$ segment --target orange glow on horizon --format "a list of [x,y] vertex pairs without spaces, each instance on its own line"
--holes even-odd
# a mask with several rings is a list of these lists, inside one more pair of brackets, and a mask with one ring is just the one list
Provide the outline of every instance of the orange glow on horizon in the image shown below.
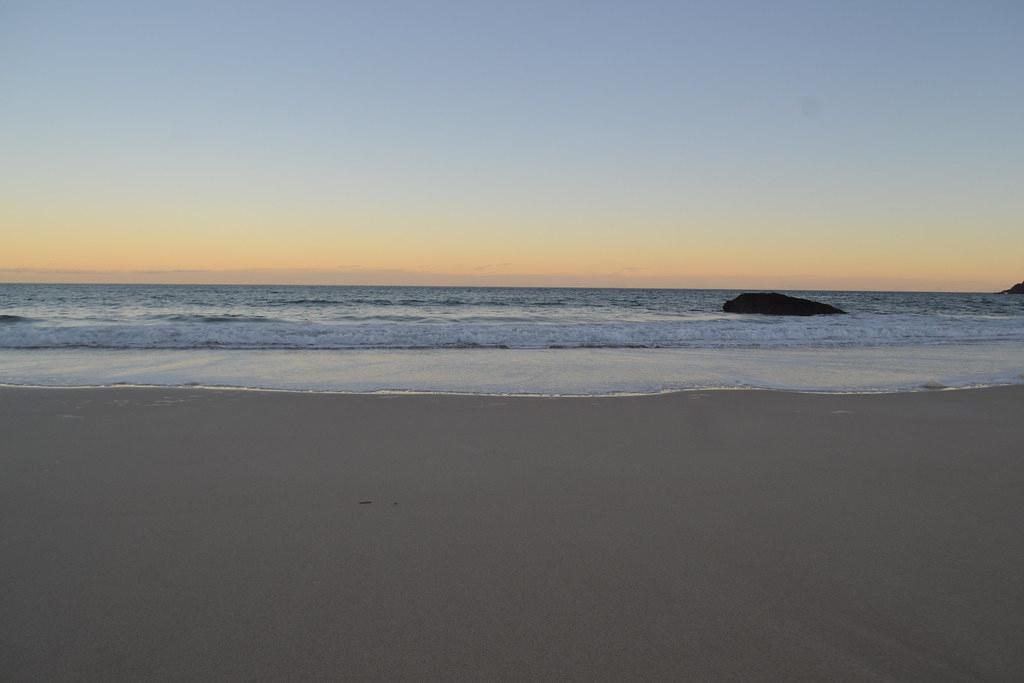
[[859,226],[878,223],[868,218],[823,223],[800,215],[783,220],[735,214],[686,218],[652,214],[646,216],[574,213],[496,216],[434,208],[433,213],[375,209],[322,211],[294,206],[256,211],[214,206],[80,205],[10,206],[0,209],[5,245],[0,257],[0,281],[202,282],[344,284],[527,285],[893,289],[997,290],[1023,278],[1016,251],[963,241],[963,222],[950,217],[930,219],[928,231],[917,229],[912,221],[893,220],[883,229],[866,230]]

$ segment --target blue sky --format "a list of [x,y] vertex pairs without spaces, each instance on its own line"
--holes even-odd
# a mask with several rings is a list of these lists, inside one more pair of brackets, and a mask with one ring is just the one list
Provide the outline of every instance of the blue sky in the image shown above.
[[[293,238],[337,252],[333,261],[371,268],[455,272],[472,261],[510,263],[510,274],[602,276],[619,268],[649,269],[659,278],[730,277],[729,250],[767,238],[795,244],[819,239],[826,269],[815,272],[813,254],[764,274],[883,279],[910,258],[921,278],[966,283],[1024,273],[1021,232],[1024,200],[1024,4],[959,2],[603,3],[82,3],[0,2],[0,154],[0,200],[17,208],[0,217],[18,238],[17,253],[0,260],[6,268],[160,268],[163,262],[146,255],[169,243],[168,207],[182,207],[181,240],[196,240],[199,212],[219,215],[225,242],[256,232],[264,246],[246,262],[190,257],[188,248],[169,267],[304,267],[310,251],[296,251],[290,261],[266,260],[278,234],[282,254]],[[71,230],[125,246],[121,261],[82,260],[41,245],[62,242]],[[863,270],[833,254],[851,247],[851,232],[871,242],[881,265]],[[433,245],[416,265],[409,254],[387,257],[396,239]],[[573,243],[590,250],[583,265],[564,263]],[[690,246],[694,259],[674,262],[663,254]],[[886,249],[906,258],[885,261]]]

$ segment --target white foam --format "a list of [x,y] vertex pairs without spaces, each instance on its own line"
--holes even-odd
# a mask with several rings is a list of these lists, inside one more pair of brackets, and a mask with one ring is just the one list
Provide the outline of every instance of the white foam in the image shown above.
[[1022,383],[1024,348],[1021,344],[976,344],[968,346],[837,348],[717,349],[428,350],[256,351],[200,350],[100,350],[96,349],[0,350],[0,384],[62,386],[135,385],[229,387],[308,391],[493,394],[498,395],[585,395],[648,394],[690,389],[754,388],[820,392],[864,392],[919,391],[927,385],[954,388]]

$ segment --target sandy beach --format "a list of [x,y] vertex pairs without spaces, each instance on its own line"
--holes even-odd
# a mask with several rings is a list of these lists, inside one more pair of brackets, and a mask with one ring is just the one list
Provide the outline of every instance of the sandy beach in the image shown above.
[[1024,667],[1024,387],[883,395],[821,395],[750,391],[687,392],[660,396],[562,399],[437,396],[371,396],[172,389],[0,389],[0,678],[7,680],[1021,680]]

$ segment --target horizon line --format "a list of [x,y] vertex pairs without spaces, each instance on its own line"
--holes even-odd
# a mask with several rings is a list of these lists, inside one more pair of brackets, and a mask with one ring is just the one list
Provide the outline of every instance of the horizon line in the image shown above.
[[0,281],[0,286],[22,285],[27,286],[41,285],[48,286],[97,286],[174,287],[293,287],[412,288],[453,289],[555,289],[578,290],[643,290],[768,292],[772,291],[791,292],[909,293],[934,294],[981,294],[1004,295],[1007,291],[994,291],[986,289],[971,290],[911,289],[876,289],[868,288],[856,289],[801,287],[762,287],[657,286],[569,285],[506,285],[428,284],[308,283],[280,282],[142,282],[107,281],[74,282],[68,281]]

